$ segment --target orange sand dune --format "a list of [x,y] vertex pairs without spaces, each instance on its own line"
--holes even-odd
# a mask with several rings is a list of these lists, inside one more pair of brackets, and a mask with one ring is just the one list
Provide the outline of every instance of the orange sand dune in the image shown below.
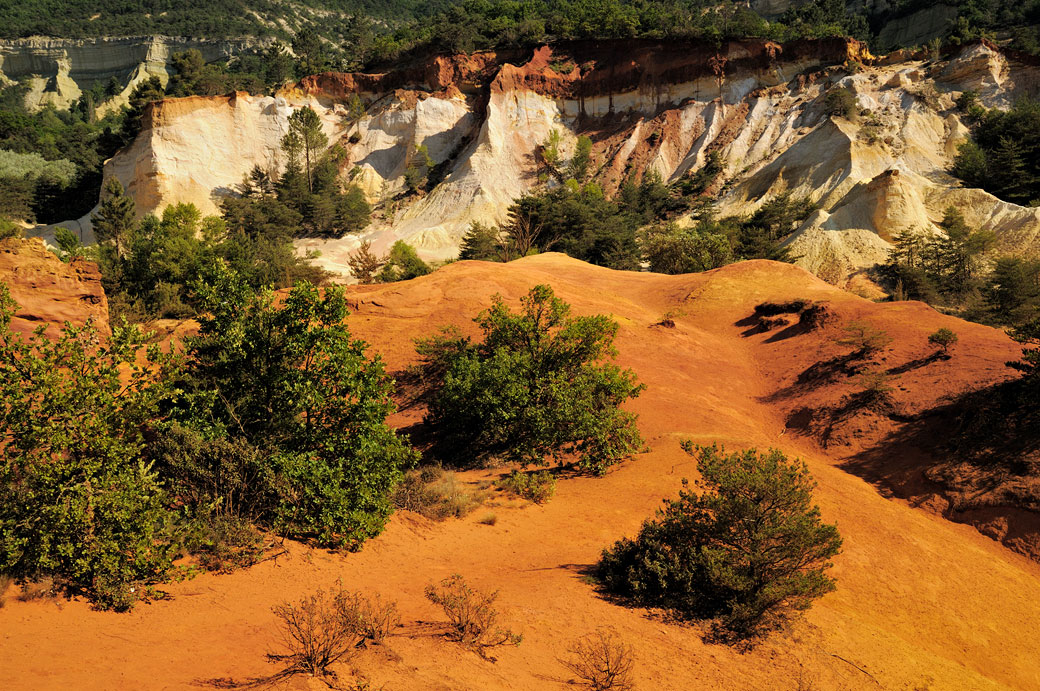
[[[634,648],[637,689],[1040,689],[1040,566],[965,526],[883,495],[874,485],[838,467],[838,458],[786,429],[787,404],[768,402],[807,365],[838,352],[819,331],[776,341],[770,333],[742,336],[748,327],[738,325],[761,300],[825,299],[839,320],[868,318],[897,338],[889,358],[908,361],[929,351],[923,339],[939,325],[949,325],[962,339],[952,359],[912,371],[900,381],[902,406],[922,406],[948,393],[1001,380],[1017,347],[998,331],[943,316],[920,304],[876,305],[826,285],[799,268],[767,262],[746,262],[705,274],[675,277],[609,271],[552,253],[504,265],[461,262],[409,283],[351,289],[352,327],[397,370],[412,361],[411,339],[447,322],[462,326],[498,292],[514,303],[534,284],[547,282],[581,314],[609,312],[622,324],[617,342],[620,364],[634,368],[648,388],[633,405],[651,449],[602,478],[563,479],[548,505],[499,505],[495,526],[479,524],[483,509],[463,519],[434,524],[411,514],[397,514],[384,534],[353,555],[332,554],[289,543],[287,555],[230,576],[207,575],[169,587],[173,600],[142,605],[129,615],[98,613],[80,601],[10,601],[0,612],[0,689],[185,689],[201,678],[255,676],[275,671],[263,654],[278,647],[271,605],[337,584],[398,599],[405,624],[385,645],[369,647],[340,669],[343,681],[362,674],[376,690],[563,689],[571,676],[557,659],[575,638],[600,625],[614,626]],[[637,528],[695,469],[678,445],[682,438],[740,446],[776,446],[807,459],[819,485],[816,495],[826,519],[837,522],[846,543],[836,562],[837,591],[824,597],[789,634],[778,636],[747,654],[702,642],[697,629],[670,624],[644,610],[619,607],[600,598],[583,577],[603,548]],[[423,586],[456,571],[480,587],[499,589],[504,620],[525,637],[519,647],[498,649],[493,664],[438,637],[442,614],[422,597]],[[297,678],[287,688],[324,688],[318,680]],[[419,410],[398,414],[402,426],[418,420]],[[465,473],[473,481],[497,475],[490,471]],[[671,312],[676,327],[654,326]]]

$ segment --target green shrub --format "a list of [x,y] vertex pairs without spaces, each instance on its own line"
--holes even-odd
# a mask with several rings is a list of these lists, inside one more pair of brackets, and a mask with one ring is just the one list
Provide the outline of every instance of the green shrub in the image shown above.
[[0,216],[0,241],[1,241],[11,238],[20,238],[24,235],[22,228],[10,221]]
[[826,575],[829,559],[838,553],[842,542],[835,526],[822,523],[818,507],[812,505],[813,481],[805,464],[774,450],[761,454],[756,450],[727,454],[717,446],[695,447],[688,441],[683,445],[688,454],[695,455],[705,491],[699,496],[686,486],[676,500],[668,501],[655,520],[646,521],[636,539],[622,539],[603,553],[598,574],[610,591],[631,598],[642,605],[669,608],[682,617],[716,620],[715,632],[724,639],[750,639],[768,630],[781,627],[794,611],[807,609],[815,599],[834,589],[834,581]]
[[729,236],[716,222],[702,221],[696,226],[689,228],[681,228],[674,223],[668,223],[663,226],[653,227],[644,232],[643,246],[644,255],[650,266],[651,271],[670,274],[679,274],[705,271],[718,268],[733,261],[733,252]]
[[516,496],[540,504],[545,503],[554,495],[556,484],[556,479],[550,471],[522,472],[514,469],[506,476],[497,481],[498,488]]
[[857,98],[851,90],[845,87],[837,87],[828,92],[825,98],[824,108],[827,115],[839,117],[853,121],[857,119],[859,110]]
[[642,445],[633,414],[620,410],[620,404],[642,392],[633,372],[602,361],[615,354],[612,344],[619,325],[604,315],[571,318],[569,305],[556,297],[548,285],[539,285],[523,299],[523,312],[514,314],[497,295],[491,307],[475,319],[484,334],[483,342],[476,344],[450,330],[441,335],[417,341],[429,402],[427,419],[437,438],[435,451],[442,459],[463,464],[496,457],[523,464],[545,464],[548,458],[560,461],[565,454],[575,454],[582,470],[602,474],[607,467],[638,451]]
[[[237,493],[237,487],[248,487],[259,523],[288,535],[312,538],[322,545],[353,547],[381,531],[392,509],[390,496],[404,469],[415,461],[415,453],[384,421],[394,408],[391,397],[393,386],[379,357],[368,357],[365,343],[352,338],[344,320],[347,314],[342,288],[329,288],[322,293],[312,285],[300,282],[277,307],[270,291],[253,292],[237,275],[219,266],[210,283],[198,287],[198,300],[210,316],[200,318],[199,336],[187,340],[189,365],[178,416],[206,441],[227,435],[259,450],[259,459],[251,458],[245,450],[203,442],[201,462],[183,472],[203,481],[211,502]],[[224,484],[214,484],[211,473],[225,467]]]
[[424,262],[418,255],[415,249],[402,241],[397,241],[392,246],[388,254],[383,260],[382,268],[375,275],[375,281],[385,283],[407,280],[428,274],[432,271],[431,267]]
[[92,324],[79,328],[66,326],[54,341],[47,338],[43,326],[26,339],[9,330],[15,307],[5,286],[0,283],[0,439],[5,446],[0,465],[0,571],[25,579],[51,574],[70,590],[83,592],[101,608],[128,609],[139,596],[141,585],[161,579],[170,567],[176,543],[170,534],[165,492],[155,470],[144,460],[145,430],[170,390],[152,371],[174,366],[173,360],[152,347],[146,360],[141,353],[144,336],[135,327],[116,327],[106,345]]
[[950,347],[954,345],[959,339],[955,332],[947,328],[942,328],[928,336],[928,343],[934,345],[942,350],[943,354],[947,353]]

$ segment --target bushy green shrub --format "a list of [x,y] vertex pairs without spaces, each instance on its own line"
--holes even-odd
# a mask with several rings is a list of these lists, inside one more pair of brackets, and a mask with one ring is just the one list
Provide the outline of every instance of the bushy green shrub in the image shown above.
[[391,495],[404,470],[417,456],[384,421],[393,408],[392,385],[379,359],[367,356],[365,343],[350,338],[342,289],[319,290],[301,283],[276,307],[271,291],[254,292],[242,278],[218,262],[207,282],[196,285],[202,309],[199,335],[188,340],[185,361],[151,347],[146,357],[140,354],[144,337],[135,327],[116,327],[107,344],[92,326],[66,327],[54,342],[40,329],[28,340],[10,330],[14,305],[0,283],[0,522],[0,571],[25,579],[51,575],[70,590],[82,592],[101,607],[126,609],[140,596],[140,585],[163,579],[179,549],[193,552],[205,568],[224,570],[253,564],[265,550],[264,529],[335,547],[355,547],[382,529],[392,509]]
[[688,228],[680,228],[674,222],[649,229],[645,234],[644,244],[644,254],[653,272],[676,274],[699,272],[718,268],[733,261],[733,251],[729,237],[726,232],[713,222],[702,222],[696,226]]
[[570,317],[570,307],[553,293],[549,285],[538,285],[524,299],[521,313],[513,313],[497,295],[491,308],[481,313],[475,320],[483,332],[483,343],[474,343],[452,331],[416,342],[424,378],[430,388],[427,421],[437,436],[436,453],[446,460],[467,466],[492,456],[520,463],[546,464],[548,458],[559,460],[566,454],[576,454],[580,468],[600,474],[609,466],[638,451],[642,445],[633,414],[619,409],[623,402],[638,395],[643,387],[636,382],[634,373],[603,361],[615,353],[612,344],[619,325],[606,316]]
[[200,303],[209,316],[201,317],[199,335],[187,340],[189,364],[181,415],[188,421],[207,422],[200,432],[207,438],[219,438],[223,433],[242,440],[261,451],[265,466],[249,473],[271,473],[275,490],[265,497],[259,487],[255,489],[263,503],[263,521],[282,533],[315,539],[325,545],[354,546],[381,531],[392,509],[390,496],[404,469],[415,461],[415,454],[384,420],[393,411],[392,384],[379,357],[368,357],[365,343],[352,338],[344,320],[347,314],[342,288],[320,290],[306,283],[298,284],[278,307],[270,290],[254,293],[238,276],[219,267],[211,281],[198,287]]
[[0,445],[4,446],[0,468],[0,570],[26,579],[51,574],[72,591],[83,592],[102,608],[128,609],[138,597],[137,589],[164,576],[171,564],[175,543],[170,533],[165,494],[159,476],[144,459],[145,427],[156,417],[170,387],[153,373],[174,366],[174,360],[151,348],[147,360],[141,355],[143,336],[135,327],[115,327],[108,343],[103,343],[95,326],[65,327],[53,342],[42,327],[26,339],[9,330],[14,307],[6,288],[0,283]]
[[598,575],[612,592],[628,597],[643,605],[669,608],[682,617],[716,620],[716,633],[725,638],[747,639],[783,625],[795,611],[807,609],[816,598],[834,589],[834,581],[826,575],[828,560],[839,552],[841,543],[836,527],[822,522],[818,508],[812,504],[813,479],[803,461],[790,460],[777,449],[761,454],[756,450],[727,454],[719,446],[696,447],[686,441],[683,449],[695,456],[705,490],[699,495],[686,486],[676,500],[668,501],[655,520],[646,521],[635,540],[624,538],[603,553]]
[[400,240],[393,244],[388,254],[382,261],[382,267],[374,277],[377,282],[387,283],[407,280],[428,274],[432,271],[431,267],[420,258],[414,248]]
[[12,238],[18,239],[23,237],[23,229],[11,221],[0,217],[0,241]]

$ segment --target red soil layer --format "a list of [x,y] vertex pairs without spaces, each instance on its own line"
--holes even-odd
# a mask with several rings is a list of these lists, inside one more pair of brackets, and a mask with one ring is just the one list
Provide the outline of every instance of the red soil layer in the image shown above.
[[[811,440],[788,430],[786,403],[773,400],[807,365],[833,355],[828,333],[850,319],[871,319],[897,339],[888,356],[894,364],[921,357],[926,335],[941,325],[953,328],[961,339],[952,359],[908,372],[898,396],[903,405],[926,408],[941,396],[1000,380],[1015,346],[1001,332],[941,315],[919,303],[879,305],[840,291],[793,266],[762,261],[737,264],[704,274],[674,277],[609,271],[552,253],[502,265],[463,261],[408,283],[351,288],[351,327],[396,371],[415,361],[411,341],[447,323],[473,330],[471,319],[498,292],[514,305],[534,284],[547,283],[580,314],[611,313],[619,323],[618,362],[635,370],[648,389],[632,405],[650,449],[602,478],[561,479],[554,499],[542,506],[505,502],[494,508],[495,525],[480,524],[486,510],[440,524],[398,512],[386,532],[352,555],[332,554],[287,543],[288,554],[230,576],[207,575],[169,587],[173,600],[141,605],[130,615],[93,612],[83,601],[19,601],[11,597],[0,615],[0,687],[12,689],[188,689],[199,679],[271,674],[264,652],[280,650],[270,606],[336,584],[397,599],[405,624],[385,645],[360,650],[352,662],[337,667],[344,681],[364,675],[375,689],[563,689],[572,676],[557,660],[575,638],[599,626],[615,627],[634,649],[636,689],[679,689],[823,689],[1040,689],[1040,671],[1035,664],[1040,618],[1040,567],[975,531],[883,494]],[[806,459],[818,483],[816,497],[826,520],[837,522],[846,544],[833,569],[839,588],[819,601],[793,629],[746,654],[702,642],[699,628],[678,626],[645,611],[607,602],[584,578],[603,548],[637,528],[696,469],[678,445],[681,439],[724,443],[731,448],[775,446]],[[458,571],[480,588],[499,589],[504,622],[525,636],[520,647],[496,650],[497,663],[488,662],[442,639],[444,616],[421,595],[425,585]],[[760,301],[825,300],[835,321],[823,330],[799,334],[749,333],[745,320]],[[296,678],[286,688],[323,688],[319,681]],[[492,478],[503,470],[464,473],[467,482]],[[421,410],[398,413],[402,427],[419,421]],[[897,464],[904,450],[896,447],[890,455]],[[675,327],[658,325],[667,313]]]
[[24,240],[11,239],[0,242],[0,281],[7,285],[15,302],[20,306],[13,321],[13,330],[22,333],[30,332],[41,324],[60,325],[66,321],[81,327],[88,319],[92,319],[102,332],[108,333],[108,303],[100,282],[101,276],[96,264],[82,259],[66,264],[46,248],[41,240]]
[[[358,92],[387,93],[396,89],[423,89],[437,92],[453,85],[467,93],[486,86],[497,92],[528,90],[545,95],[578,100],[595,96],[661,87],[714,76],[709,60],[718,54],[727,56],[726,74],[736,74],[764,70],[785,63],[839,64],[852,60],[867,62],[872,60],[864,45],[853,39],[830,38],[814,40],[800,40],[781,45],[771,41],[754,39],[728,42],[718,49],[704,42],[642,40],[567,42],[537,48],[533,53],[511,52],[480,52],[470,55],[436,56],[407,67],[379,74],[349,73],[328,73],[306,77],[296,86],[304,92],[339,100]],[[566,74],[553,68],[553,61],[573,64]]]

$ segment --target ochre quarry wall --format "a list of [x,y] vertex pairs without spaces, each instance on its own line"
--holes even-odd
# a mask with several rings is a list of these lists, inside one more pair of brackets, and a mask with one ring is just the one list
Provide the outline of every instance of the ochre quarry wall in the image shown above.
[[[1003,202],[982,191],[965,189],[948,173],[959,144],[969,133],[953,98],[973,88],[988,107],[1004,107],[1040,87],[1040,70],[1035,61],[984,42],[963,46],[933,62],[910,52],[877,59],[853,39],[824,39],[780,44],[763,40],[733,41],[718,49],[694,42],[626,41],[575,42],[524,50],[420,58],[381,73],[313,75],[271,97],[231,96],[164,100],[151,107],[139,138],[107,163],[106,174],[120,179],[136,198],[140,214],[157,212],[172,202],[193,202],[206,214],[218,213],[220,197],[233,193],[254,164],[278,171],[283,162],[279,146],[292,110],[309,105],[320,114],[327,134],[348,152],[342,170],[362,187],[377,210],[365,234],[331,241],[301,240],[301,249],[318,249],[326,267],[346,274],[346,258],[366,238],[378,251],[403,238],[432,260],[452,257],[471,222],[502,223],[514,198],[548,185],[539,149],[554,129],[561,134],[561,155],[568,158],[580,134],[593,139],[591,178],[610,195],[630,176],[638,180],[650,170],[671,182],[697,169],[716,151],[725,164],[725,185],[717,185],[719,214],[744,214],[783,191],[810,196],[820,207],[790,239],[800,264],[839,285],[861,270],[887,258],[891,235],[909,226],[935,230],[946,206],[955,205],[971,223],[997,231],[1004,252],[1036,250],[1040,211]],[[424,144],[437,168],[437,183],[418,195],[405,195],[404,174],[415,149]],[[828,90],[842,86],[854,92],[861,115],[855,121],[829,116],[823,106]],[[345,103],[356,95],[365,106],[364,116],[352,120]],[[90,241],[89,219],[68,224]]]

